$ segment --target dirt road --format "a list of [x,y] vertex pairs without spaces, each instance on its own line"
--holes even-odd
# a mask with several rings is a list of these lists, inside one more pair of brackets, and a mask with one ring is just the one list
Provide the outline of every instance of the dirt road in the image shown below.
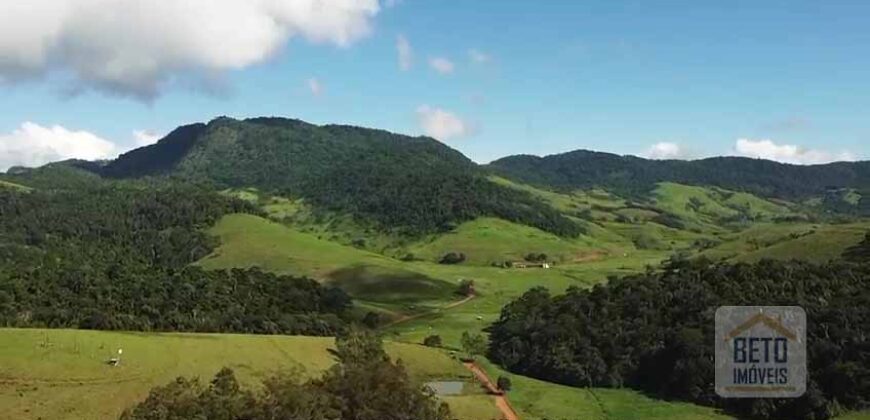
[[496,406],[502,412],[503,420],[519,420],[519,417],[504,395],[490,379],[486,373],[478,366],[472,362],[464,362],[464,366],[474,374],[476,378],[480,381],[490,394],[494,395]]

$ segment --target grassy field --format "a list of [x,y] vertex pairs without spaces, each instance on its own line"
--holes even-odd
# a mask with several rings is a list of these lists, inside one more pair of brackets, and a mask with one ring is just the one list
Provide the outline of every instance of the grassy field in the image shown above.
[[0,179],[0,188],[9,188],[21,190],[25,191],[29,191],[33,189],[32,188],[6,181]]
[[277,273],[303,275],[338,285],[359,299],[391,311],[412,305],[422,310],[435,307],[451,299],[455,288],[454,283],[426,275],[410,265],[382,255],[322,239],[313,234],[304,232],[251,215],[231,215],[222,219],[210,232],[221,238],[221,246],[211,255],[199,262],[201,266],[210,269],[256,266]]
[[480,218],[473,221],[462,224],[453,231],[421,241],[409,247],[409,251],[418,258],[435,262],[448,252],[461,251],[466,255],[467,260],[466,264],[489,265],[506,261],[521,261],[530,252],[546,254],[549,260],[561,263],[570,263],[595,258],[601,251],[589,243],[582,243],[583,239],[567,239],[530,227],[516,224],[494,218]]
[[[199,377],[206,382],[222,367],[232,367],[243,383],[253,386],[276,371],[292,371],[304,377],[316,376],[335,363],[327,351],[333,344],[333,339],[316,337],[262,336],[226,334],[158,334],[64,330],[0,329],[0,408],[0,419],[93,419],[116,418],[123,409],[144,398],[151,387],[164,384],[179,376]],[[469,376],[462,366],[443,352],[417,345],[387,342],[385,347],[392,358],[402,360],[416,380],[465,378]],[[452,401],[465,411],[473,409],[487,411],[488,407],[475,407],[487,401],[475,395],[473,403],[463,400],[464,396],[453,397]],[[121,365],[110,367],[105,361],[117,355],[117,349],[123,349]]]
[[765,223],[756,225],[742,232],[720,237],[723,243],[700,254],[715,260],[722,259],[745,262],[754,262],[764,258],[785,260],[792,259],[799,259],[817,262],[825,262],[839,257],[846,249],[859,243],[870,229],[870,222],[830,225],[802,223],[774,224]]
[[661,420],[723,420],[731,418],[714,409],[681,402],[667,402],[650,398],[633,390],[623,389],[579,388],[559,385],[526,377],[510,374],[490,363],[484,361],[482,365],[492,379],[502,375],[510,376],[514,388],[507,395],[513,407],[524,420],[578,420],[582,419],[607,420],[640,420],[644,419]]

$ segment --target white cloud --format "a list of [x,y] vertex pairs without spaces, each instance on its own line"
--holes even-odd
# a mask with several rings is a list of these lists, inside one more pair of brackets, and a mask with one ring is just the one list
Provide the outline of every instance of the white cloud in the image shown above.
[[312,95],[316,96],[320,96],[323,91],[323,87],[319,80],[315,78],[309,78],[307,81],[308,88]]
[[400,34],[397,38],[396,47],[398,54],[399,69],[403,71],[407,71],[411,69],[413,61],[413,51],[411,46],[409,42],[405,36]]
[[404,0],[385,0],[383,5],[387,8],[392,8],[398,6],[402,4]]
[[475,49],[471,49],[467,52],[472,62],[479,64],[483,64],[489,62],[492,58],[487,54]]
[[115,144],[87,131],[73,131],[57,125],[50,127],[44,127],[32,122],[24,122],[20,127],[8,134],[0,134],[0,171],[4,171],[13,166],[24,166],[31,167],[40,166],[50,162],[74,158],[78,159],[93,160],[110,158],[118,155],[118,150]]
[[446,58],[442,57],[432,57],[429,61],[430,66],[436,71],[441,74],[449,74],[453,73],[455,67],[453,62]]
[[73,80],[73,90],[92,89],[145,99],[154,99],[170,83],[181,76],[205,80],[225,71],[240,69],[262,62],[275,55],[290,39],[300,37],[314,43],[325,43],[345,47],[370,33],[372,20],[379,11],[378,0],[189,0],[155,1],[126,0],[30,0],[0,2],[0,82],[9,83],[24,79],[42,77],[54,71]]
[[134,140],[135,147],[141,147],[148,146],[154,144],[164,136],[156,133],[152,131],[142,130],[136,130],[132,132]]
[[845,151],[837,153],[822,150],[808,149],[800,146],[787,144],[777,144],[771,140],[767,139],[760,140],[744,139],[737,139],[735,146],[735,152],[740,156],[764,159],[795,164],[817,164],[828,163],[836,161],[852,161],[856,160],[856,156],[849,152]]
[[683,147],[677,143],[669,142],[659,142],[650,147],[642,156],[652,159],[686,159],[690,157],[690,153]]
[[418,121],[420,126],[425,134],[439,140],[445,140],[465,136],[471,133],[471,125],[453,113],[439,108],[434,108],[427,105],[422,105],[417,109]]

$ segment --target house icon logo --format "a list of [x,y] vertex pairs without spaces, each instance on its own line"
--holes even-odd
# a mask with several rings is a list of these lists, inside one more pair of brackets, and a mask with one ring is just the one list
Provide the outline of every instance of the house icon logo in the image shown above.
[[716,330],[715,349],[716,378],[715,387],[718,395],[728,398],[792,398],[802,396],[806,388],[806,312],[799,306],[722,306],[717,309],[715,317]]

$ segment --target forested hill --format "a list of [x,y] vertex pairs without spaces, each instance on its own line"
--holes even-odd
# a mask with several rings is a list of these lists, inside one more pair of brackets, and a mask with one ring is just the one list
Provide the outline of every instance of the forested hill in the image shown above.
[[766,160],[735,157],[721,157],[690,161],[676,160],[648,160],[633,156],[626,156],[582,150],[543,157],[524,155],[509,156],[490,163],[487,167],[500,175],[538,185],[569,189],[601,187],[618,192],[635,194],[649,191],[656,183],[665,181],[694,185],[709,185],[771,197],[790,199],[799,199],[824,195],[830,188],[852,188],[861,190],[870,189],[870,162],[845,162],[809,166],[784,164]]
[[376,224],[385,229],[393,229],[412,234],[446,230],[456,224],[482,216],[494,216],[540,228],[560,235],[576,236],[581,227],[526,193],[494,184],[478,166],[459,152],[431,138],[399,135],[380,130],[338,125],[316,125],[297,120],[277,118],[261,118],[238,120],[222,117],[205,124],[196,124],[178,128],[156,144],[129,152],[95,171],[108,178],[137,178],[147,176],[167,176],[200,183],[209,183],[219,188],[238,187],[255,187],[267,193],[303,198],[318,209],[346,213]]

